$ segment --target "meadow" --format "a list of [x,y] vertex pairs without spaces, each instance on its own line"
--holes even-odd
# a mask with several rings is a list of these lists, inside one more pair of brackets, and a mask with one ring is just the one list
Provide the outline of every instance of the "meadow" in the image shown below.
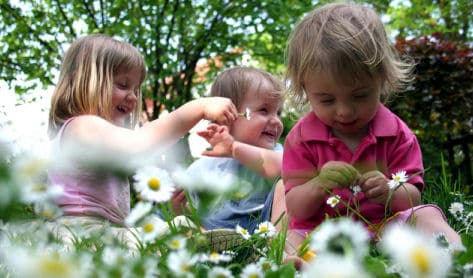
[[[266,222],[260,223],[256,231],[248,231],[238,226],[233,230],[202,231],[199,227],[200,218],[205,212],[206,203],[195,206],[191,203],[185,217],[171,213],[169,200],[176,180],[187,190],[197,192],[209,203],[228,194],[240,186],[237,179],[218,180],[207,172],[195,177],[184,176],[182,169],[156,166],[141,165],[133,176],[133,189],[136,194],[131,212],[126,221],[132,227],[124,234],[116,232],[116,227],[105,225],[100,228],[89,229],[84,226],[66,222],[56,225],[53,220],[62,213],[51,201],[62,190],[47,185],[46,171],[53,159],[30,152],[14,153],[4,137],[0,137],[0,192],[0,276],[5,277],[473,277],[473,234],[471,230],[473,219],[472,201],[461,182],[452,180],[445,166],[438,173],[426,172],[426,189],[423,196],[424,202],[437,204],[443,209],[451,226],[462,235],[463,245],[450,245],[441,234],[430,238],[405,225],[387,229],[380,242],[372,242],[363,227],[349,218],[343,217],[327,221],[311,234],[308,240],[299,250],[299,254],[305,261],[305,267],[298,269],[291,263],[283,263],[285,256],[284,249],[287,225],[283,223],[281,232],[277,232],[273,224]],[[400,174],[392,179],[396,186],[401,186],[408,178]],[[110,166],[116,159],[110,154],[110,160],[102,160],[95,167]],[[335,207],[338,203],[336,199],[332,201]]]

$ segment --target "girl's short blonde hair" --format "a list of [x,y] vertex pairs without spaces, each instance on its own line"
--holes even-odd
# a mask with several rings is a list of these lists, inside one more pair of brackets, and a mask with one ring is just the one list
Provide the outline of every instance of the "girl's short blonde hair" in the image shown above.
[[268,81],[273,86],[273,90],[269,96],[264,96],[277,99],[282,102],[284,99],[284,87],[282,81],[266,71],[250,67],[238,66],[240,67],[235,67],[222,71],[217,77],[213,83],[210,90],[210,95],[213,96],[225,97],[231,99],[237,108],[240,109],[243,101],[251,86],[255,84],[259,85],[264,80]]
[[287,71],[285,76],[290,92],[294,95],[296,103],[303,104],[307,102],[304,92],[303,81],[309,74],[320,73],[326,73],[336,81],[347,83],[368,78],[379,78],[382,85],[381,94],[385,99],[392,93],[401,89],[406,83],[410,81],[413,64],[410,60],[402,61],[386,35],[385,28],[379,16],[371,8],[345,3],[332,3],[315,9],[306,15],[291,33],[286,52]]
[[[114,75],[120,70],[126,70],[136,68],[141,71],[141,84],[144,80],[146,75],[146,67],[143,57],[136,48],[129,44],[101,34],[95,34],[83,37],[73,42],[63,58],[61,66],[59,80],[52,96],[48,130],[50,138],[54,137],[66,120],[72,117],[86,114],[99,116],[107,120],[111,120],[112,106],[111,102],[112,96]],[[139,120],[141,112],[141,87],[137,93],[138,103],[131,116],[130,127],[134,127]]]

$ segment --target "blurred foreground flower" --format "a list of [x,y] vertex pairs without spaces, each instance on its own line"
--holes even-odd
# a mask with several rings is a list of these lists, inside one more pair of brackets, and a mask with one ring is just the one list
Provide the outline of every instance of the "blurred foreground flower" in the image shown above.
[[372,277],[355,258],[326,253],[319,256],[311,262],[307,268],[303,270],[302,277],[312,278],[310,277],[325,278],[330,278],[334,277],[341,278],[367,278]]
[[221,175],[220,173],[206,172],[201,172],[190,174],[185,170],[178,170],[173,172],[172,176],[177,185],[183,188],[192,192],[205,192],[217,194],[224,194],[231,191],[236,187],[238,179],[233,175],[229,174],[225,175]]
[[370,237],[365,227],[359,222],[357,222],[350,218],[339,218],[337,219],[329,220],[325,221],[311,234],[310,249],[315,251],[318,255],[329,254],[352,257],[358,261],[362,261],[368,253]]
[[78,278],[88,276],[92,268],[92,259],[91,255],[84,253],[76,255],[73,253],[62,252],[49,249],[33,248],[27,248],[6,244],[2,242],[1,260],[9,270],[13,277],[31,278],[36,277],[61,278],[64,277]]
[[381,247],[392,259],[395,266],[400,269],[403,273],[409,277],[429,278],[446,277],[452,263],[452,259],[447,249],[440,247],[432,237],[427,237],[419,231],[409,226],[403,225],[393,225],[387,227],[381,242]]

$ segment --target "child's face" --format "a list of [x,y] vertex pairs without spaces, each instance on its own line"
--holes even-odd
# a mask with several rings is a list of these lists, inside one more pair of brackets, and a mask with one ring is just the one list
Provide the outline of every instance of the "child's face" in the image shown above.
[[130,115],[134,111],[138,101],[137,97],[137,93],[141,84],[140,82],[141,78],[141,73],[139,69],[131,69],[129,70],[119,70],[114,77],[113,85],[112,100],[112,119],[113,123],[119,126],[124,127],[127,119],[129,119]]
[[380,82],[369,79],[364,80],[351,84],[346,84],[335,81],[326,74],[322,73],[312,73],[307,75],[304,81],[304,89],[312,109],[315,114],[323,123],[332,128],[333,132],[347,138],[358,138],[365,135],[368,124],[376,114],[380,100]]
[[235,140],[256,146],[269,149],[273,149],[275,145],[278,141],[282,133],[283,125],[280,119],[280,115],[282,110],[282,100],[280,99],[271,98],[270,93],[274,90],[272,86],[268,81],[264,80],[261,84],[251,86],[244,98],[239,109],[239,112],[244,112],[248,108],[250,111],[250,120],[241,115],[230,127],[230,131]]

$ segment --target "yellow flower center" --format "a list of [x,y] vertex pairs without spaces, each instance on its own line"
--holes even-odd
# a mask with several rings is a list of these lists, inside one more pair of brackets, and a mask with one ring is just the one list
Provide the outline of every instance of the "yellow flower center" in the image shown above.
[[263,262],[262,265],[261,264],[263,270],[266,271],[270,270],[271,266],[269,262]]
[[48,210],[46,210],[42,212],[42,215],[45,217],[50,219],[53,218],[54,215],[52,211]]
[[248,232],[246,229],[242,228],[241,229],[241,233],[245,235],[249,233]]
[[147,223],[147,224],[143,226],[143,229],[145,233],[149,233],[153,231],[154,229],[154,225],[151,223]]
[[304,261],[308,262],[312,261],[315,257],[316,256],[314,252],[310,250],[306,251],[301,257]]
[[158,191],[160,188],[160,183],[159,179],[155,178],[150,178],[152,179],[149,179],[148,183],[148,187],[153,190],[156,191]]
[[37,273],[41,276],[48,276],[59,277],[64,276],[62,277],[67,277],[70,271],[68,265],[58,259],[48,258],[43,260],[42,259],[40,266],[40,273],[42,274]]
[[172,240],[170,244],[172,248],[177,249],[180,247],[180,241],[176,240]]
[[47,191],[47,185],[45,184],[34,184],[32,187],[33,192],[43,192]]
[[181,266],[181,270],[185,272],[189,272],[190,270],[190,265],[186,264],[182,264]]
[[42,172],[46,167],[45,162],[40,160],[35,160],[30,162],[22,169],[23,173],[30,177],[33,176],[34,176]]
[[260,231],[263,232],[267,232],[268,231],[268,227],[264,225],[262,227],[261,225]]
[[398,182],[398,180],[399,182],[401,178],[400,177],[400,176],[395,176],[394,179],[394,181]]
[[218,259],[219,255],[218,253],[214,252],[213,251],[210,255],[210,258],[216,260],[214,259]]
[[425,250],[422,249],[418,247],[414,248],[413,252],[411,254],[411,258],[417,268],[420,272],[422,274],[427,274],[429,273],[431,268],[429,260]]
[[260,276],[257,274],[251,274],[247,277],[252,278],[257,278]]

